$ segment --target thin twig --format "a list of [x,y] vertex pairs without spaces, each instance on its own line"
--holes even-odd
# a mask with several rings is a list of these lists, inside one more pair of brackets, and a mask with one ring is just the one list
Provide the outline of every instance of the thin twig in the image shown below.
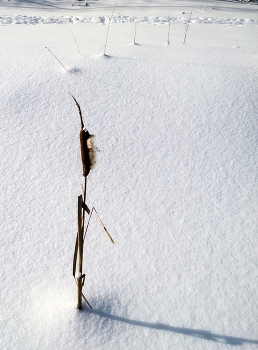
[[109,233],[100,217],[95,208],[94,206],[92,210],[94,210],[96,213],[99,220],[102,225],[102,226],[109,238],[112,243],[114,244],[114,240],[113,239]]
[[169,17],[168,15],[169,22],[168,35],[167,41],[167,45],[171,44],[170,43],[170,30],[171,22]]
[[92,310],[93,308],[89,302],[86,298],[82,292],[82,296],[85,301]]
[[189,28],[189,25],[191,21],[191,17],[192,15],[193,9],[192,9],[189,15],[188,23],[186,24],[184,38],[183,44],[185,44],[186,40],[187,33]]
[[193,8],[190,13],[189,19],[189,23],[190,23],[193,10]]
[[99,220],[105,232],[109,238],[110,240],[113,244],[115,243],[113,239],[109,233],[107,229],[104,224],[95,208],[96,207],[93,207],[90,214],[87,225],[85,229],[84,235],[83,238],[84,241],[88,230],[89,224],[94,210],[95,212],[96,213]]
[[74,38],[78,51],[80,55],[81,56],[82,56],[80,50],[76,39],[73,32],[72,33],[72,34]]
[[83,238],[84,241],[88,230],[89,225],[93,211],[93,209],[92,209],[89,216],[87,226],[86,226]]
[[105,54],[107,45],[109,31],[112,18],[113,18],[113,16],[117,3],[117,1],[114,6],[112,14],[109,20],[108,28],[107,30],[106,41],[104,47],[105,47],[104,54],[105,56],[106,54],[106,52]]
[[184,38],[183,44],[185,44],[186,40],[187,32],[189,27],[189,23],[187,24],[186,24]]
[[134,44],[136,44],[136,34],[137,28],[137,24],[135,21],[135,27],[134,40]]
[[48,50],[57,60],[62,66],[66,71],[68,71],[64,65],[62,63],[52,51],[47,47],[45,48],[48,49]]
[[106,45],[103,45],[98,52],[99,53],[105,46]]

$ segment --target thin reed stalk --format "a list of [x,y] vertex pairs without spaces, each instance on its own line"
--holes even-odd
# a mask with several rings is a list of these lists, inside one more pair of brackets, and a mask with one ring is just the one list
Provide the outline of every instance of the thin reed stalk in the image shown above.
[[47,47],[45,48],[48,49],[48,50],[56,59],[62,66],[66,71],[68,71],[64,65],[62,63],[52,51]]
[[168,31],[167,44],[168,46],[170,43],[170,32],[171,22],[169,18],[169,24]]
[[77,41],[73,32],[72,33],[73,37],[77,47],[78,51],[80,55],[81,57],[82,55],[79,48]]
[[189,29],[189,25],[191,21],[191,18],[193,10],[190,11],[192,12],[190,12],[188,21],[185,27],[184,35],[184,39],[183,44],[185,44],[188,30]]
[[81,194],[78,198],[78,231],[77,235],[78,243],[78,271],[76,276],[77,290],[77,309],[81,310],[82,306],[82,285],[83,287],[82,274],[83,254],[83,233],[81,212],[82,206],[82,196]]
[[187,33],[189,26],[189,24],[186,24],[184,35],[184,39],[183,44],[185,44],[186,40]]
[[83,241],[84,241],[87,234],[87,233],[89,226],[90,222],[93,212],[94,210],[96,214],[98,219],[102,226],[105,232],[110,240],[113,244],[115,243],[113,239],[105,226],[98,213],[96,209],[94,208],[96,207],[93,207],[90,213],[87,225],[86,226],[85,231],[83,237]]
[[110,26],[113,16],[117,3],[118,2],[116,2],[113,9],[111,17],[109,18],[109,22],[107,32],[106,39],[105,43],[103,47],[105,48],[104,51],[104,56],[106,55],[106,51],[108,39]]
[[135,21],[135,26],[134,39],[134,44],[136,44],[136,36],[137,28],[137,24]]
[[189,23],[190,23],[193,10],[194,9],[192,9],[189,16]]

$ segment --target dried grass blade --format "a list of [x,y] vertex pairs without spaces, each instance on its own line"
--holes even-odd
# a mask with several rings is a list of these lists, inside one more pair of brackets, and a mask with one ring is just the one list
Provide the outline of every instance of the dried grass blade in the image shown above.
[[82,296],[85,301],[92,310],[93,308],[89,302],[86,298],[82,292]]
[[110,240],[113,244],[115,243],[113,239],[109,233],[100,217],[95,208],[94,206],[93,208],[91,209],[95,211],[100,222],[102,226]]
[[81,121],[81,127],[83,130],[84,126],[84,123],[83,122],[81,109],[79,104],[73,95],[69,92],[72,97],[74,100],[78,108]]

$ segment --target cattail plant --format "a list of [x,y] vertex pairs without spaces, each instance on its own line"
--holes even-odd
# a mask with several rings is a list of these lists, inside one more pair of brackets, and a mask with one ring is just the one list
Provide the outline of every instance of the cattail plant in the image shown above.
[[[114,242],[111,236],[102,221],[94,206],[91,211],[86,204],[86,193],[87,177],[89,173],[93,168],[96,162],[95,153],[94,138],[84,126],[81,109],[79,104],[73,95],[71,95],[77,106],[79,112],[81,124],[81,129],[79,134],[82,166],[82,174],[85,180],[83,191],[83,195],[78,196],[78,204],[77,225],[78,227],[77,232],[77,236],[75,246],[73,264],[73,276],[77,285],[77,308],[80,309],[82,308],[82,297],[91,309],[92,308],[91,304],[87,300],[82,291],[83,286],[85,281],[85,274],[82,273],[83,263],[83,248],[84,242],[89,225],[90,221],[93,212],[94,210],[105,232],[113,244]],[[85,230],[85,213],[89,214],[88,222]]]

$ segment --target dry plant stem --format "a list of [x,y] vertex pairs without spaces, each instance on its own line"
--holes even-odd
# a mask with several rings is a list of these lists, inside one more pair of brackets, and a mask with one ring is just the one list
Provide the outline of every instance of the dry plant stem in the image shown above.
[[93,209],[92,209],[90,213],[86,228],[85,229],[84,236],[83,234],[83,239],[84,241],[88,230],[88,229],[91,218],[92,217]]
[[81,109],[79,104],[73,95],[69,92],[72,97],[74,100],[76,104],[79,111],[80,118],[81,122],[81,129],[85,128],[84,127],[84,123],[83,122]]
[[190,13],[189,19],[189,23],[190,23],[193,10],[193,8]]
[[114,6],[112,14],[109,20],[108,28],[106,37],[106,41],[104,47],[105,48],[104,51],[104,55],[106,55],[106,50],[108,38],[109,32],[111,21],[113,17],[114,12],[117,4],[117,1]]
[[[83,296],[82,289],[84,282],[82,279],[82,275],[83,255],[83,245],[84,241],[83,236],[84,229],[85,213],[85,209],[81,209],[84,207],[86,199],[86,193],[87,177],[85,177],[84,192],[83,197],[81,194],[78,198],[78,230],[77,241],[78,263],[78,267],[77,288],[77,308],[80,310],[82,307],[82,297],[84,298],[88,305],[92,308],[87,299]],[[83,213],[81,217],[82,210],[83,210]]]
[[83,206],[83,211],[82,226],[82,234],[84,231],[84,227],[85,215],[85,211],[84,207],[85,209],[86,199],[86,191],[87,179],[87,175],[85,178],[84,188],[83,201],[82,208]]
[[137,24],[135,21],[135,27],[134,40],[134,44],[136,44],[136,34],[137,28]]
[[82,221],[81,213],[82,207],[82,196],[81,194],[78,198],[78,264],[77,291],[77,308],[80,310],[82,307],[82,284],[83,286],[82,279],[82,274],[83,254],[83,240]]
[[86,298],[82,292],[82,296],[85,301],[92,310],[93,308],[89,302]]
[[93,212],[94,210],[96,214],[105,232],[109,238],[110,240],[113,244],[115,243],[113,239],[109,233],[100,217],[95,208],[96,207],[93,207],[90,214],[86,228],[84,233],[83,240],[85,240],[85,239],[89,225]]
[[80,55],[81,56],[82,56],[80,50],[76,39],[73,32],[72,33],[73,37],[75,41],[78,51]]
[[188,21],[187,25],[186,23],[185,32],[183,44],[185,44],[186,40],[186,38],[189,26],[190,23],[193,10],[191,10]]
[[74,251],[73,266],[73,277],[75,278],[76,269],[76,265],[78,252],[78,231],[77,233],[75,247]]
[[[86,193],[87,177],[85,177],[85,182],[83,190],[82,204],[83,210],[83,216],[81,220],[81,225],[82,235],[84,231],[85,216],[85,212],[87,210],[83,208],[87,207],[86,205]],[[77,260],[78,256],[78,231],[77,234],[76,241],[75,245],[73,261],[73,277],[75,277]],[[84,242],[84,237],[83,240]],[[79,219],[77,220],[79,221]],[[79,222],[77,223],[79,224]],[[78,209],[79,211],[79,208]]]
[[171,44],[170,43],[170,30],[171,22],[169,22],[169,26],[168,33],[167,45]]
[[100,222],[104,230],[112,243],[114,244],[114,241],[109,233],[100,217],[95,208],[93,207],[92,211],[93,210],[95,211]]
[[68,71],[64,65],[62,63],[52,51],[47,47],[45,48],[48,49],[48,50],[57,60],[62,66],[66,71]]
[[183,44],[185,44],[186,40],[187,33],[189,26],[189,24],[187,24],[185,28],[185,32]]

